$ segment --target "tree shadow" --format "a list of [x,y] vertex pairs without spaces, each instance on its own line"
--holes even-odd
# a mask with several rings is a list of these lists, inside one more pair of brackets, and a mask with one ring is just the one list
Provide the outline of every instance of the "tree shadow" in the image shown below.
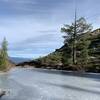
[[49,86],[50,85],[56,87],[64,88],[65,89],[69,89],[73,91],[84,92],[94,94],[100,95],[100,91],[93,90],[85,89],[83,88],[70,85],[66,85],[62,84],[51,83],[45,82],[44,84],[48,85]]
[[69,76],[78,77],[89,78],[94,79],[98,81],[100,81],[100,74],[98,73],[87,73],[85,72],[83,73],[75,71],[70,71],[56,70],[51,70],[45,69],[47,70],[41,69],[33,69],[33,71],[44,73],[51,74],[62,75]]

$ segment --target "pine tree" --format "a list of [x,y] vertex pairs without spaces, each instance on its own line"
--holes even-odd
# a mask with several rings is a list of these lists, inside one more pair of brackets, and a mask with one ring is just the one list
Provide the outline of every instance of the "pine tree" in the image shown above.
[[81,70],[84,70],[85,68],[85,66],[86,68],[89,60],[89,53],[88,55],[89,51],[89,46],[91,42],[88,40],[88,36],[89,38],[88,34],[85,34],[79,41],[78,45],[80,49],[79,52],[80,52],[78,58],[78,62],[77,60],[78,65],[80,65]]
[[8,61],[7,46],[8,44],[5,37],[4,39],[1,46],[0,57],[0,69],[2,70],[6,70],[7,69]]
[[85,18],[81,17],[83,18],[79,18],[78,20],[74,20],[76,21],[70,25],[65,25],[63,26],[65,27],[61,28],[61,32],[65,32],[66,33],[64,37],[65,40],[64,41],[65,45],[67,43],[69,45],[71,45],[72,55],[72,61],[74,65],[77,63],[77,58],[76,60],[77,53],[76,55],[77,50],[76,52],[76,46],[78,41],[77,40],[78,35],[88,32],[89,32],[93,29],[92,28],[91,24],[88,24]]

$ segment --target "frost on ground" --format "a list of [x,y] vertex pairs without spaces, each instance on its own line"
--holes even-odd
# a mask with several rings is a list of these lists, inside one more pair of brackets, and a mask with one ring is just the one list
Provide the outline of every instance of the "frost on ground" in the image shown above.
[[[11,90],[9,95],[3,97],[1,100],[100,100],[100,75],[98,74],[78,74],[74,73],[74,74],[70,72],[55,71],[51,71],[36,69],[16,69],[14,70],[9,72],[7,76],[0,77],[0,86],[8,88]],[[2,84],[4,82],[7,84]]]

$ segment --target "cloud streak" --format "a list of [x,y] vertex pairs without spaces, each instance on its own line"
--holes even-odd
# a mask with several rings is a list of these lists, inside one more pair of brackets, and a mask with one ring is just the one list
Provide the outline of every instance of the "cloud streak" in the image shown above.
[[[60,28],[61,28],[63,24],[70,23],[74,20],[75,2],[75,0],[0,0],[0,43],[4,36],[5,37],[6,37],[9,42],[9,55],[12,56],[17,56],[21,57],[22,55],[24,58],[24,55],[29,57],[30,56],[32,57],[47,54],[53,51],[57,48],[61,47],[63,44],[62,34],[60,32]],[[94,16],[91,20],[91,18],[87,19],[91,22],[93,22],[93,26],[94,24],[95,28],[100,27],[100,23],[99,19],[97,20],[97,17],[99,18],[99,14],[97,15],[98,11],[97,9],[100,9],[100,0],[76,0],[77,4],[77,13],[78,11],[77,17],[85,16],[86,17],[90,17],[96,14],[95,19]]]
[[[26,55],[31,53],[31,57],[30,55],[31,58],[33,55],[33,59],[35,54],[35,57],[43,56],[41,55],[45,54],[49,54],[51,52],[55,51],[55,49],[60,47],[61,45],[62,47],[62,43],[59,43],[60,37],[58,39],[57,35],[52,33],[52,34],[49,33],[48,35],[48,32],[56,32],[54,31],[50,30],[52,31],[44,31],[42,32],[47,32],[47,34],[36,36],[38,37],[29,38],[20,42],[13,44],[12,43],[9,47],[9,52],[10,56],[12,52],[13,55],[15,51],[21,58],[23,53],[23,56],[25,54]],[[36,55],[37,53],[37,56]]]

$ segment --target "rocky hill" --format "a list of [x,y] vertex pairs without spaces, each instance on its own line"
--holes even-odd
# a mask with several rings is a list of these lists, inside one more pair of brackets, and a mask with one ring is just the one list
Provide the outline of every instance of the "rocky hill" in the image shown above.
[[[56,69],[71,70],[78,70],[78,65],[74,66],[73,67],[70,63],[69,65],[70,59],[69,60],[70,56],[71,55],[69,55],[71,51],[71,50],[67,44],[65,44],[65,45],[60,48],[61,49],[56,49],[55,52],[51,53],[48,55],[44,57],[36,59],[35,60],[22,63],[21,63],[16,66],[26,66],[26,65],[38,67],[46,68],[53,69],[51,68]],[[95,30],[90,33],[85,33],[78,36],[79,40],[81,40],[84,36],[88,38],[87,39],[90,43],[88,49],[89,57],[89,61],[85,69],[85,71],[98,72],[100,72],[100,29],[97,29]],[[79,43],[77,46],[77,52],[79,52],[81,47]],[[79,58],[78,56],[77,58]]]

